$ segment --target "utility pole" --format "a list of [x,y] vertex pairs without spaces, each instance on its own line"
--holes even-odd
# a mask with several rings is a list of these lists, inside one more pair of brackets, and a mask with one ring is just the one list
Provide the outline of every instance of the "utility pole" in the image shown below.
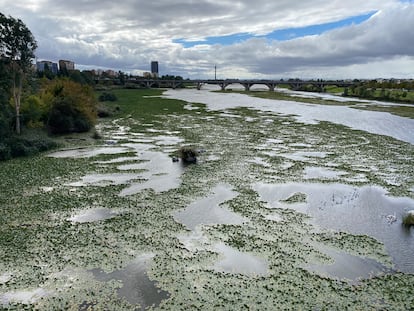
[[217,73],[216,68],[216,64],[215,67],[215,80],[217,80],[216,71]]

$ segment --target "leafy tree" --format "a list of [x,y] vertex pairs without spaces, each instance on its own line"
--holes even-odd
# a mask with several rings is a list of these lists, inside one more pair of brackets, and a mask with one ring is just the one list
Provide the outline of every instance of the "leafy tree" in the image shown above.
[[42,100],[38,96],[34,95],[30,95],[23,101],[21,109],[21,113],[24,124],[31,128],[43,127],[43,122],[45,114],[47,113],[46,108]]
[[91,71],[83,71],[81,72],[82,80],[82,84],[87,84],[91,86],[95,86],[95,78]]
[[16,132],[20,135],[20,114],[21,98],[23,83],[27,73],[31,67],[31,61],[34,57],[34,52],[37,47],[37,44],[31,32],[27,27],[20,19],[16,19],[10,16],[6,17],[4,14],[0,13],[0,56],[10,68],[12,83],[12,94],[16,115]]
[[97,115],[97,102],[92,88],[86,85],[82,85],[73,81],[66,79],[55,79],[46,87],[41,95],[42,100],[47,113],[46,124],[50,132],[55,134],[73,132],[84,132],[89,130],[94,126]]
[[119,76],[119,80],[121,85],[125,85],[127,77],[127,76],[124,72],[120,71],[118,72]]
[[9,103],[9,91],[11,87],[10,79],[8,70],[4,60],[0,58],[0,141],[4,141],[5,138],[8,137],[11,131],[12,117],[13,117],[12,112],[11,106]]

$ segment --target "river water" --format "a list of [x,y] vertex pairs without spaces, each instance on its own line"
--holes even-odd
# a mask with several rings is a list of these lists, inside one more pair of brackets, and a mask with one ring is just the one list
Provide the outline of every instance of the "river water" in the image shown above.
[[[326,121],[347,126],[353,129],[365,131],[376,134],[390,136],[397,139],[414,144],[414,120],[382,112],[360,110],[345,106],[332,106],[311,104],[288,101],[253,98],[247,95],[232,93],[227,94],[210,92],[206,90],[197,91],[184,89],[182,90],[169,90],[164,94],[168,98],[173,98],[183,100],[189,102],[206,104],[208,109],[213,110],[224,110],[233,108],[242,107],[269,112],[278,113],[286,115],[295,115],[297,120],[306,124],[313,124],[322,121]],[[338,99],[338,102],[344,98],[331,96],[329,99]]]
[[[32,274],[33,262],[28,262],[26,271],[18,267],[0,270],[0,304],[6,307],[13,302],[33,305],[54,296],[71,301],[76,308],[106,306],[107,290],[120,301],[144,308],[180,309],[188,303],[211,302],[234,295],[232,302],[223,306],[227,309],[241,309],[249,304],[268,303],[275,309],[278,303],[283,303],[279,309],[291,309],[290,299],[296,297],[316,310],[326,308],[326,300],[332,299],[335,305],[347,295],[344,307],[356,301],[355,309],[369,301],[383,301],[384,297],[372,277],[376,276],[386,284],[388,275],[400,270],[393,282],[405,280],[414,272],[414,227],[402,227],[402,216],[414,207],[413,155],[414,120],[382,112],[354,109],[339,100],[336,106],[261,99],[239,94],[182,89],[165,91],[163,97],[184,100],[184,113],[168,113],[168,102],[162,111],[163,122],[133,127],[140,121],[126,118],[100,124],[99,129],[105,137],[102,146],[92,146],[54,152],[47,155],[56,162],[65,161],[78,163],[79,170],[40,185],[35,185],[26,193],[42,199],[40,206],[52,198],[63,207],[54,206],[47,219],[38,220],[34,242],[40,252],[57,241],[62,241],[57,247],[46,249],[45,258],[56,258],[42,267],[48,281],[27,287],[7,288],[23,273]],[[196,165],[188,165],[172,160],[172,153],[187,144],[195,144],[202,149]],[[369,288],[371,292],[362,290],[342,291],[341,287],[324,292],[326,276],[333,285],[338,279]],[[260,292],[265,286],[278,292]],[[55,266],[63,266],[62,271],[50,271]],[[83,294],[92,288],[93,296]],[[84,259],[83,252],[94,260]],[[311,295],[303,295],[304,288],[308,291]],[[281,302],[280,293],[286,294]],[[376,309],[374,303],[367,308]]]
[[[373,185],[357,187],[332,182],[339,179],[367,183],[365,177],[356,180],[346,179],[346,172],[335,169],[337,163],[330,163],[330,168],[313,166],[326,157],[327,153],[301,151],[287,155],[283,153],[283,139],[275,142],[280,148],[266,153],[272,157],[283,156],[291,160],[287,168],[296,162],[309,163],[308,159],[313,158],[312,166],[304,167],[304,182],[275,184],[268,184],[259,182],[252,186],[263,201],[276,208],[291,208],[311,216],[314,224],[328,229],[341,230],[356,234],[365,234],[373,237],[384,243],[386,249],[392,258],[396,269],[410,273],[414,273],[414,229],[401,226],[401,220],[408,211],[414,209],[414,200],[407,198],[396,198],[388,196],[386,189]],[[204,103],[209,111],[221,111],[223,116],[236,117],[229,109],[241,107],[281,115],[293,115],[297,121],[306,124],[314,124],[325,121],[374,134],[389,136],[401,141],[414,144],[414,120],[409,118],[397,116],[390,113],[355,109],[345,105],[332,106],[302,103],[291,101],[261,99],[237,93],[221,93],[211,92],[212,88],[207,86],[208,90],[169,90],[164,93],[165,97],[183,100],[189,103]],[[296,193],[304,194],[307,198],[304,202],[293,204],[284,204],[283,200]],[[271,165],[258,156],[254,162],[266,168]],[[337,96],[329,95],[329,99],[343,102],[344,98]],[[378,102],[363,101],[367,105],[372,104],[377,106]],[[304,94],[310,97],[320,97],[320,94],[311,94]],[[328,183],[316,183],[311,181],[321,179]],[[412,156],[406,160],[414,164]],[[408,176],[408,180],[413,180],[413,176]],[[305,149],[308,145],[302,144]]]

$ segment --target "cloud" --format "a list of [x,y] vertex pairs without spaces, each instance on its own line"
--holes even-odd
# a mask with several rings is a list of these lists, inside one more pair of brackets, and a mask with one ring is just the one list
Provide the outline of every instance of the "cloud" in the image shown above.
[[[77,65],[103,67],[126,71],[148,71],[151,60],[159,60],[161,74],[175,74],[187,77],[211,77],[216,63],[223,77],[245,78],[250,77],[275,77],[323,75],[327,74],[365,76],[367,72],[357,72],[357,68],[366,68],[370,63],[380,67],[382,62],[387,64],[379,76],[396,75],[390,63],[400,64],[396,68],[401,68],[400,76],[409,75],[409,69],[400,63],[413,64],[413,47],[408,43],[413,42],[414,4],[391,0],[386,1],[366,0],[362,2],[355,0],[341,1],[312,0],[304,2],[257,0],[253,1],[205,0],[150,1],[120,0],[116,2],[107,0],[22,0],[18,1],[0,0],[0,7],[8,9],[2,12],[22,19],[32,31],[38,42],[37,57],[43,59],[57,60],[62,58],[74,60]],[[266,36],[275,31],[331,23],[373,11],[378,12],[364,23],[348,26],[316,35],[297,38],[281,42]],[[228,36],[241,33],[250,35],[230,45],[201,44],[188,48],[177,42],[177,39],[202,40],[208,37]]]
[[[337,77],[346,78],[346,74],[352,73],[354,77],[377,77],[386,75],[410,77],[412,73],[410,65],[414,60],[414,47],[411,43],[414,39],[414,34],[411,30],[414,26],[414,11],[412,7],[398,5],[386,10],[380,11],[363,24],[346,27],[315,36],[310,36],[282,42],[263,39],[251,39],[244,42],[227,47],[217,47],[214,54],[227,60],[221,63],[225,66],[224,70],[231,74],[231,67],[248,68],[250,73],[255,76],[278,77],[284,77],[295,74],[299,77],[305,76],[315,78],[322,75],[326,77]],[[390,71],[392,62],[400,64],[403,59],[408,67],[398,66],[402,72]],[[356,72],[355,68],[367,68],[366,64],[375,64],[376,70]],[[381,62],[386,62],[387,66],[381,66]],[[333,72],[332,68],[340,73]],[[352,71],[347,67],[354,68]],[[340,74],[341,70],[344,74]]]

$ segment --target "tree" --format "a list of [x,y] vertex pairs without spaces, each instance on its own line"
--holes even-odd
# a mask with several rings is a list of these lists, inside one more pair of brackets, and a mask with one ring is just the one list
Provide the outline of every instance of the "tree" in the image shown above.
[[4,60],[10,69],[12,80],[12,95],[15,108],[16,118],[16,132],[20,135],[20,115],[21,97],[24,79],[26,78],[27,73],[31,67],[31,62],[34,57],[34,52],[37,47],[37,44],[31,32],[27,27],[20,19],[16,19],[11,16],[7,17],[0,12],[0,56],[2,60]]
[[97,115],[97,103],[93,89],[89,86],[80,84],[65,78],[51,80],[41,94],[40,98],[47,115],[45,122],[50,133],[57,134],[75,132],[84,132],[89,130],[94,126]]
[[[11,128],[13,113],[11,105],[9,103],[9,91],[11,87],[11,80],[9,76],[10,74],[7,69],[4,61],[0,58],[0,142],[3,141],[7,137],[8,137],[11,131]],[[0,150],[1,148],[1,142],[0,144]]]
[[127,77],[125,73],[121,71],[117,72],[119,73],[119,80],[121,85],[125,85],[126,81],[126,77]]

